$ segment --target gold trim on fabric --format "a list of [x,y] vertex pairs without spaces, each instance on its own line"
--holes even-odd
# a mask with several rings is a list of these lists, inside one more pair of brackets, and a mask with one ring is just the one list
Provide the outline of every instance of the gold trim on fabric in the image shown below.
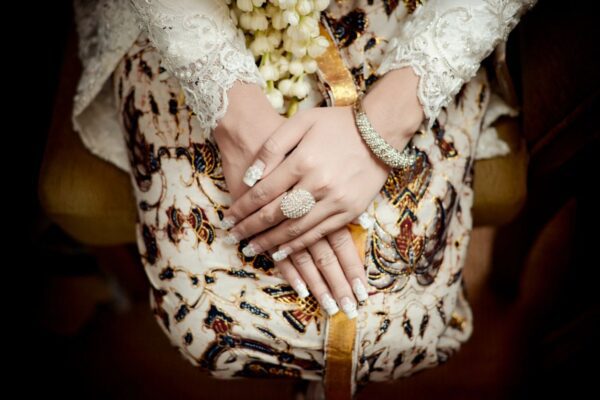
[[[355,342],[356,328],[356,318],[352,319],[348,319],[346,315],[342,310],[330,317],[328,330],[328,334],[326,340],[326,365],[324,383],[326,400],[349,400],[353,398],[352,393],[352,389],[353,358],[353,347]],[[354,242],[363,264],[365,259],[364,250],[367,231],[359,225],[349,223],[348,226]]]
[[[325,350],[325,361],[326,365],[324,380],[325,393],[327,400],[352,400],[352,386],[353,354],[356,331],[356,318],[348,319],[345,313],[341,310],[329,318]],[[318,67],[317,72],[318,78],[325,86],[329,94],[330,106],[344,106],[353,104],[359,96],[354,80],[341,55],[328,27],[324,25],[323,18],[319,21],[320,34],[328,40],[329,44],[324,53],[316,59]],[[360,225],[349,223],[348,227],[364,265],[364,247],[366,232]]]
[[326,86],[332,103],[331,106],[343,106],[353,104],[358,97],[358,92],[352,75],[346,65],[339,52],[337,45],[333,39],[328,28],[324,25],[322,19],[319,23],[320,35],[326,38],[329,44],[324,53],[315,59],[318,65],[317,74],[319,78]]

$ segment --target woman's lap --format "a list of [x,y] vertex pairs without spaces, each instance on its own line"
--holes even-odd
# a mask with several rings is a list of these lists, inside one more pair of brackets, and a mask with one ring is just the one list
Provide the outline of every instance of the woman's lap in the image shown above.
[[[324,372],[323,354],[327,316],[313,296],[301,300],[274,267],[273,260],[266,254],[246,258],[241,251],[246,241],[232,247],[223,241],[224,231],[218,228],[219,214],[231,202],[221,170],[219,151],[208,132],[202,131],[188,106],[176,79],[161,68],[159,53],[141,36],[117,66],[113,76],[114,91],[132,168],[131,178],[138,209],[136,232],[142,263],[151,284],[150,303],[160,327],[186,359],[218,378],[251,377],[293,377],[307,379],[321,379]],[[471,315],[461,275],[471,227],[472,165],[479,124],[489,97],[485,76],[481,72],[459,95],[446,114],[444,123],[412,139],[421,152],[418,167],[411,171],[394,170],[367,211],[377,220],[375,226],[368,232],[365,245],[370,297],[368,303],[360,306],[357,319],[356,378],[359,383],[396,379],[443,362],[469,338],[472,328]]]

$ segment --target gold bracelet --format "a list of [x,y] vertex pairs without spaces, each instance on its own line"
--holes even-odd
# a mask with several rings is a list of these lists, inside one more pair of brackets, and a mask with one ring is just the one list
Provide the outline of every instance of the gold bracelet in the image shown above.
[[381,137],[373,127],[367,117],[362,105],[362,100],[365,94],[361,92],[358,98],[354,103],[353,107],[355,122],[362,138],[375,155],[387,165],[393,168],[406,168],[412,166],[416,160],[416,153],[413,146],[408,145],[401,151],[397,150]]

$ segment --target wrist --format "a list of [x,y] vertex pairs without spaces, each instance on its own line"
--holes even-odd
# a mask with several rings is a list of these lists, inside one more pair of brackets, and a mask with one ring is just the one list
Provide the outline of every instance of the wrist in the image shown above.
[[217,125],[214,130],[214,137],[237,142],[242,145],[244,141],[254,136],[258,130],[260,121],[264,123],[265,117],[273,113],[277,114],[259,85],[254,83],[245,83],[237,79],[232,86],[227,92],[228,103],[225,115],[219,120]]
[[391,70],[378,79],[371,89],[365,94],[362,105],[374,129],[389,143],[400,151],[419,128],[424,118],[423,108],[417,96],[417,90],[419,78],[411,67],[405,67]]

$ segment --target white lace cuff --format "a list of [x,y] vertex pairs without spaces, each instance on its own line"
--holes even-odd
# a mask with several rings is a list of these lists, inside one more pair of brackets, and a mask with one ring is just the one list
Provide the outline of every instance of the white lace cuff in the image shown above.
[[482,60],[489,55],[500,42],[505,41],[524,13],[536,4],[537,0],[430,0],[414,12],[407,20],[399,36],[392,39],[388,44],[385,55],[376,72],[381,76],[390,70],[410,66],[419,77],[417,96],[424,109],[427,128],[431,128],[443,107],[448,105],[464,84],[475,76]]
[[187,104],[191,107],[202,127],[208,130],[214,129],[227,110],[228,104],[227,92],[237,80],[249,83],[255,83],[266,89],[266,82],[259,72],[253,55],[247,47],[243,33],[233,22],[227,4],[221,0],[130,0],[138,12],[140,28],[145,29],[152,44],[161,52],[163,65],[168,71],[178,78],[185,93]]

